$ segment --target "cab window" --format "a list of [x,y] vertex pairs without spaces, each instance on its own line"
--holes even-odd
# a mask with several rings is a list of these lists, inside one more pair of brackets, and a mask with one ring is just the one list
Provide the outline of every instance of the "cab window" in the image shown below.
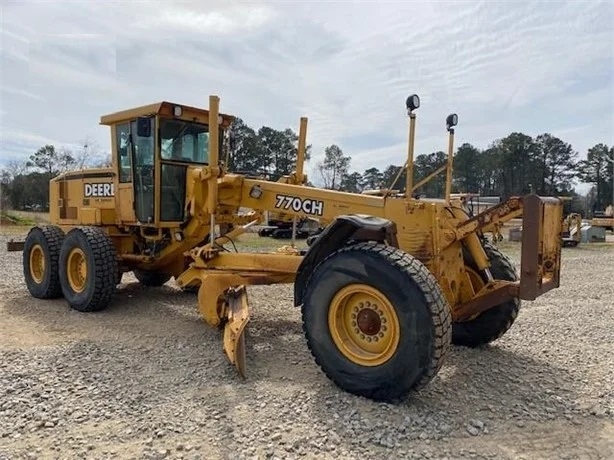
[[130,128],[129,123],[124,123],[116,126],[116,147],[118,154],[119,182],[124,183],[131,182],[132,178],[132,168],[130,151],[129,140],[129,132]]
[[203,164],[207,164],[208,160],[208,138],[209,134],[207,125],[199,123],[176,120],[162,119],[160,123],[160,144],[161,158],[164,160]]

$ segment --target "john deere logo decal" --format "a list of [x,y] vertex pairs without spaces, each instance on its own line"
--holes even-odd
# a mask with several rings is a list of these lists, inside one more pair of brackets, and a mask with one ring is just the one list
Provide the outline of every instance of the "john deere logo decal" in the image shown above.
[[113,183],[85,183],[84,186],[84,197],[114,197],[114,188]]

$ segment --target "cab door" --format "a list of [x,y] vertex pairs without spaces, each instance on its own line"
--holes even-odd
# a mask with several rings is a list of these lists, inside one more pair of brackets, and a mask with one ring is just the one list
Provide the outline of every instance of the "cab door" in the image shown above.
[[150,118],[141,118],[116,125],[115,132],[115,143],[117,151],[118,165],[118,172],[117,209],[120,221],[126,224],[132,223],[155,224],[154,208],[155,190],[155,171],[154,154],[155,150],[154,125],[154,117]]
[[121,223],[126,224],[131,224],[136,222],[134,206],[134,195],[132,165],[132,159],[130,141],[130,123],[121,123],[115,126],[114,141],[117,153],[118,183],[116,195],[116,212]]
[[142,224],[155,224],[154,206],[155,194],[155,158],[154,117],[149,117],[131,121],[130,126],[130,138],[132,145],[133,184],[134,188],[134,209],[136,216],[138,222]]

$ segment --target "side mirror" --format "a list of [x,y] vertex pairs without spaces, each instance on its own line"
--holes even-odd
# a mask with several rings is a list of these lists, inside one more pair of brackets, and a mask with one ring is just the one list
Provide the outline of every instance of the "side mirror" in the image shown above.
[[137,135],[138,137],[147,138],[151,136],[151,118],[145,117],[141,117],[137,118]]

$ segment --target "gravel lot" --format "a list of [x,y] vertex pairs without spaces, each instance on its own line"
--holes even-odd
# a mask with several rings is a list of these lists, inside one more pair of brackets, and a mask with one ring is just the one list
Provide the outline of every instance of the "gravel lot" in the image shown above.
[[[494,458],[555,459],[614,458],[614,356],[614,248],[595,245],[564,249],[562,287],[530,303],[526,301],[512,330],[491,346],[481,350],[455,348],[435,381],[402,405],[380,404],[346,394],[335,387],[316,366],[304,341],[298,310],[293,308],[291,286],[249,288],[253,316],[247,337],[248,379],[242,382],[224,356],[220,332],[204,325],[197,312],[195,295],[178,292],[172,280],[161,288],[143,288],[127,273],[110,309],[96,314],[82,314],[69,310],[63,300],[41,301],[30,297],[22,280],[21,253],[6,253],[7,228],[0,237],[2,255],[0,266],[0,458],[187,458],[191,459],[292,458]],[[518,247],[505,242],[506,252],[518,263]]]

